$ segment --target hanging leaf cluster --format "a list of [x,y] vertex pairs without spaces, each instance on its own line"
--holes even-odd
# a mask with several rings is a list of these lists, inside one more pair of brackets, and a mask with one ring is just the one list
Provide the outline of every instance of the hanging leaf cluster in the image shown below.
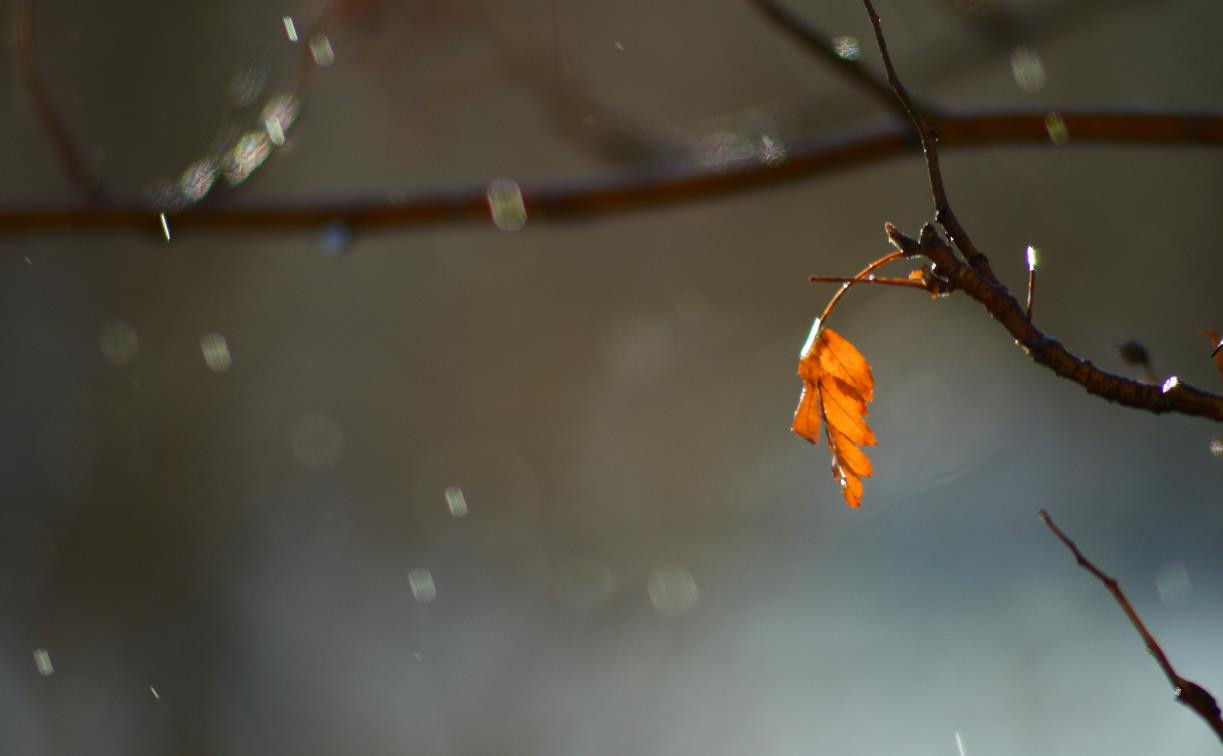
[[792,426],[794,433],[814,444],[818,443],[821,425],[832,454],[832,472],[848,505],[854,509],[860,505],[863,492],[862,478],[871,476],[873,471],[871,461],[861,447],[876,445],[876,439],[866,422],[867,405],[873,398],[873,377],[868,362],[853,344],[832,329],[824,328],[818,319],[800,355],[798,371],[804,385]]

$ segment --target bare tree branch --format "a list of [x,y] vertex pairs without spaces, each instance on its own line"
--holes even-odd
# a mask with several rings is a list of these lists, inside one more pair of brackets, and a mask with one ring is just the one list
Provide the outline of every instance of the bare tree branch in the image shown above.
[[[886,232],[893,244],[906,255],[925,257],[933,263],[932,273],[947,292],[960,289],[983,305],[998,322],[1009,331],[1034,361],[1081,385],[1089,392],[1121,404],[1158,413],[1175,412],[1223,421],[1223,398],[1181,382],[1174,375],[1160,386],[1142,383],[1101,370],[1088,361],[1078,357],[1034,326],[1030,319],[1031,303],[1025,308],[993,274],[986,257],[964,235],[949,206],[939,166],[937,134],[915,108],[897,76],[888,52],[879,17],[870,0],[862,0],[870,18],[890,82],[921,138],[938,219],[949,233],[966,260],[966,264],[928,223],[922,230],[919,241],[906,236],[888,223]],[[955,119],[944,119],[943,124],[953,123]]]
[[914,104],[897,75],[888,52],[879,17],[871,0],[862,0],[868,13],[887,73],[888,80],[908,116],[919,134],[926,161],[936,213],[936,219],[946,230],[951,240],[974,268],[989,281],[997,281],[986,256],[979,251],[958,221],[951,208],[943,182],[937,148],[939,133],[932,128]]
[[923,228],[919,240],[912,239],[888,224],[885,229],[893,244],[908,255],[925,257],[934,264],[934,270],[946,284],[948,291],[960,290],[980,303],[1014,338],[1035,362],[1082,386],[1089,392],[1116,403],[1157,413],[1177,413],[1223,421],[1223,397],[1202,390],[1171,377],[1162,386],[1143,383],[1107,372],[1068,351],[1061,343],[1047,335],[1029,321],[1024,308],[1004,285],[987,280],[972,267],[964,263],[929,224]]
[[[874,131],[857,130],[788,147],[786,160],[767,163],[752,158],[719,166],[696,166],[628,173],[613,179],[523,185],[523,198],[531,221],[567,221],[696,201],[775,186],[902,155],[913,145],[909,126],[892,124]],[[176,232],[196,230],[280,233],[285,231],[319,229],[338,222],[357,232],[381,229],[399,229],[459,222],[487,222],[486,183],[448,190],[433,190],[392,200],[385,197],[363,201],[287,202],[261,205],[216,203],[188,208],[172,215]],[[1121,112],[1060,112],[1072,144],[1092,142],[1223,146],[1223,111]],[[160,233],[156,209],[138,203],[98,207],[52,205],[0,208],[0,234],[99,231]],[[965,147],[987,144],[1051,144],[1046,124],[1047,111],[1032,111],[947,114],[937,122],[943,146]]]
[[1083,555],[1077,546],[1054,522],[1045,510],[1041,509],[1039,515],[1042,521],[1057,538],[1070,550],[1079,565],[1104,584],[1125,613],[1172,686],[1176,700],[1191,709],[1207,723],[1219,738],[1223,742],[1223,721],[1218,703],[1212,694],[1199,685],[1180,676],[1175,670],[1161,647],[1137,614],[1115,579],[1107,575]]

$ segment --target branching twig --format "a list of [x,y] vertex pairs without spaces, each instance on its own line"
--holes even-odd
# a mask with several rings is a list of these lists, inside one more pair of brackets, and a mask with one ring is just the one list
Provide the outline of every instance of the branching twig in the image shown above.
[[929,224],[922,229],[920,241],[912,239],[888,224],[885,229],[895,247],[911,256],[924,256],[934,264],[934,269],[946,282],[949,290],[960,290],[977,301],[1007,330],[1034,361],[1051,369],[1057,374],[1083,386],[1088,392],[1120,404],[1159,413],[1173,412],[1223,421],[1223,397],[1201,390],[1181,381],[1170,379],[1161,386],[1143,383],[1107,372],[1068,351],[1062,344],[1044,333],[1025,318],[1025,309],[1004,285],[985,280],[979,273],[960,259]]
[[1042,509],[1039,514],[1041,519],[1050,530],[1073,554],[1079,566],[1093,575],[1108,589],[1138,632],[1150,653],[1156,660],[1172,687],[1177,700],[1191,709],[1207,723],[1223,742],[1223,721],[1218,704],[1212,694],[1197,684],[1180,676],[1174,669],[1163,650],[1137,614],[1115,579],[1107,575],[1083,555],[1077,546],[1053,521],[1046,511]]
[[104,195],[101,183],[88,167],[74,141],[63,123],[37,75],[34,54],[33,15],[33,0],[19,0],[16,21],[16,57],[22,83],[29,97],[33,108],[55,152],[62,171],[69,182],[85,202],[100,200]]
[[[826,321],[840,300],[854,284],[869,281],[868,277],[876,270],[893,261],[902,259],[907,255],[902,251],[893,251],[873,261],[851,278],[845,281],[840,288],[830,299],[826,306],[817,319],[821,324]],[[816,282],[814,275],[811,280]]]
[[862,0],[868,13],[887,73],[888,79],[919,135],[925,156],[936,213],[936,219],[947,231],[952,241],[974,268],[989,281],[996,281],[987,258],[975,246],[957,219],[950,206],[942,178],[937,149],[940,134],[933,129],[915,106],[896,73],[887,48],[879,17],[870,0]]
[[1089,361],[1077,357],[1030,323],[1030,307],[1024,308],[992,272],[985,256],[967,240],[949,207],[938,163],[937,136],[912,105],[908,95],[898,78],[888,52],[879,17],[870,0],[862,0],[872,24],[889,79],[921,137],[939,221],[949,233],[968,263],[964,262],[929,224],[924,227],[919,241],[905,236],[888,223],[887,234],[896,248],[910,256],[924,256],[933,263],[933,272],[946,286],[945,291],[960,289],[983,305],[1000,324],[1007,329],[1034,361],[1081,385],[1089,392],[1124,405],[1145,409],[1155,413],[1176,412],[1223,421],[1223,397],[1206,392],[1172,378],[1160,386],[1145,384],[1100,370]]
[[[752,0],[767,18],[802,45],[804,49],[818,57],[857,86],[867,91],[889,110],[893,112],[903,120],[908,120],[909,115],[902,104],[898,102],[888,81],[877,76],[857,58],[840,54],[835,48],[832,40],[819,29],[806,22],[798,15],[776,0]],[[928,105],[924,109],[929,112]]]

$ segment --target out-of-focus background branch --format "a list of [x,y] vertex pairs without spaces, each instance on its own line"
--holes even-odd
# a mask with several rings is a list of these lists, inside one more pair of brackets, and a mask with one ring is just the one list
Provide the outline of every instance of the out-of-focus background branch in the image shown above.
[[[799,165],[809,140],[889,130],[895,116],[787,39],[751,3],[335,2],[318,40],[314,4],[37,1],[34,70],[84,165],[105,184],[110,205],[81,204],[16,65],[2,81],[0,208],[34,218],[37,208],[138,215],[140,233],[7,233],[0,238],[0,421],[7,503],[0,520],[0,753],[31,753],[911,753],[1214,753],[1212,734],[1167,695],[1105,594],[1088,606],[1062,560],[1040,561],[1049,538],[1031,516],[1036,503],[1058,503],[1059,521],[1092,523],[1093,556],[1123,580],[1132,603],[1204,688],[1223,689],[1216,642],[1223,625],[1223,523],[1210,424],[1119,411],[1032,367],[969,303],[855,291],[838,311],[839,328],[871,358],[878,386],[870,422],[879,438],[869,506],[847,513],[819,460],[787,431],[797,389],[794,356],[824,296],[806,282],[811,272],[851,272],[886,249],[882,221],[913,229],[929,217],[923,165],[897,130],[891,157],[830,175],[559,225],[514,213],[512,184],[499,183],[503,224],[389,226],[286,224],[275,234],[196,234],[189,219],[273,207],[407,206],[415,196],[472,186],[470,217],[487,218],[490,179],[513,179],[529,203],[534,187],[600,185],[615,177]],[[1073,112],[1217,113],[1216,3],[930,2],[881,6],[906,83],[950,112],[1057,114],[1037,143],[949,149],[943,165],[957,208],[1011,290],[1022,290],[1028,244],[1041,251],[1040,324],[1110,371],[1128,369],[1114,345],[1141,340],[1158,372],[1210,387],[1217,378],[1196,329],[1216,325],[1223,260],[1212,245],[1223,164],[1215,148],[1081,143]],[[871,32],[857,4],[795,0],[791,10],[860,55]],[[307,57],[313,73],[298,112],[285,108]],[[170,203],[168,245],[152,208]]]

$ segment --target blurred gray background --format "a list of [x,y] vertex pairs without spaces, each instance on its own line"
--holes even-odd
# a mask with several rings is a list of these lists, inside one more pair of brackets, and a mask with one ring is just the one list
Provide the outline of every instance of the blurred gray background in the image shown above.
[[[1208,450],[1219,426],[1113,407],[1031,363],[974,302],[899,290],[852,291],[833,321],[874,363],[875,468],[860,511],[848,511],[828,473],[828,453],[791,435],[797,350],[832,289],[807,284],[809,273],[848,274],[885,251],[884,221],[914,233],[930,215],[923,166],[914,155],[739,196],[504,233],[488,222],[375,233],[212,233],[70,234],[0,237],[0,482],[0,752],[7,754],[1209,754],[1219,749],[1207,727],[1180,705],[1117,606],[1036,520],[1042,506],[1124,587],[1183,675],[1223,694],[1223,463]],[[208,203],[383,198],[495,179],[595,179],[653,166],[715,165],[767,137],[775,146],[890,118],[739,1],[344,0],[328,33],[335,64],[317,71],[289,137],[245,183]],[[1075,145],[949,150],[944,167],[956,211],[1009,285],[1022,290],[1026,245],[1042,250],[1036,321],[1079,354],[1123,372],[1114,345],[1140,338],[1161,374],[1219,388],[1199,327],[1223,324],[1218,226],[1223,156],[1207,149]],[[69,129],[113,196],[137,198],[177,177],[231,129],[257,124],[241,97],[261,104],[290,84],[306,41],[288,41],[283,15],[306,27],[314,6],[299,2],[36,2],[37,66]],[[951,107],[1218,107],[1223,89],[1218,1],[879,0],[899,70],[915,89]],[[74,201],[9,56],[0,83],[0,202]],[[856,0],[794,0],[790,6],[830,34],[853,36],[876,66],[867,20]]]

